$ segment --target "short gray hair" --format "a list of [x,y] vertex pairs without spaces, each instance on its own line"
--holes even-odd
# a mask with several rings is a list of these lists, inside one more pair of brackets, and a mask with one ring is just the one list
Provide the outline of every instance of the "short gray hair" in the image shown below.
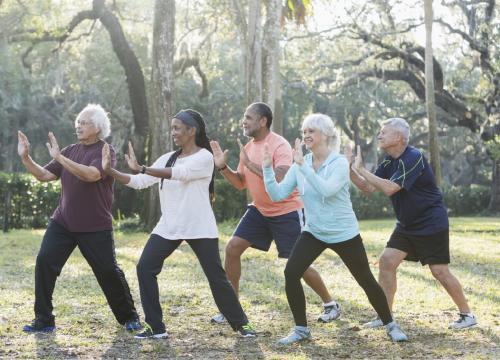
[[316,129],[322,132],[328,139],[328,146],[335,152],[340,152],[340,138],[339,133],[332,119],[327,115],[319,113],[315,113],[307,116],[304,120],[302,124],[302,130],[309,128]]
[[405,140],[405,143],[408,144],[410,136],[410,127],[406,120],[402,118],[389,118],[381,123],[381,125],[389,125],[397,129],[403,136]]
[[109,136],[111,131],[110,126],[110,120],[108,114],[101,105],[97,104],[88,104],[78,115],[75,121],[75,126],[76,126],[81,116],[85,113],[90,113],[89,119],[96,128],[99,129],[98,138],[103,139]]

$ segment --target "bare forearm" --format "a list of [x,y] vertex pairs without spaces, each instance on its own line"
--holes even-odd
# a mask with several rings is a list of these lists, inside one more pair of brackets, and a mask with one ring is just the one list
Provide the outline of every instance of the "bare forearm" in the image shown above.
[[49,171],[45,169],[41,166],[35,162],[34,162],[32,158],[28,155],[28,156],[21,159],[23,164],[28,171],[29,172],[38,180],[44,182],[52,181],[57,179],[57,177]]
[[366,181],[366,179],[360,175],[354,170],[351,167],[350,172],[350,178],[353,184],[364,193],[371,193],[377,190],[376,188]]
[[261,178],[263,178],[263,175],[262,168],[256,164],[250,161],[247,161],[245,164],[246,167],[253,173]]
[[220,171],[220,172],[227,181],[238,190],[242,190],[246,187],[245,186],[241,178],[241,177],[237,171],[233,171],[227,164],[225,169]]
[[78,178],[83,181],[88,182],[94,182],[100,180],[101,176],[100,172],[97,168],[77,163],[73,161],[61,154],[54,160],[59,162],[65,169]]
[[122,184],[126,185],[127,184],[130,182],[130,175],[121,172],[115,169],[111,168],[111,169],[105,171],[107,175],[111,176],[116,180]]
[[378,190],[383,192],[385,195],[390,196],[392,195],[401,189],[399,185],[390,180],[384,179],[377,176],[373,174],[369,171],[363,168],[361,168],[356,170],[369,184]]

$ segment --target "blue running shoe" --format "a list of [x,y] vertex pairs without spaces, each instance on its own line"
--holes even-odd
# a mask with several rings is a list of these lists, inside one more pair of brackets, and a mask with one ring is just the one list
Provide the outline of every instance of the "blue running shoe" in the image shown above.
[[41,319],[35,318],[32,322],[31,324],[26,325],[23,327],[23,331],[29,333],[39,333],[37,332],[49,333],[53,332],[56,328],[54,323],[50,324],[45,323],[40,320]]
[[143,329],[143,327],[138,319],[134,319],[127,321],[124,325],[125,330],[126,330],[130,332],[138,331],[142,329]]

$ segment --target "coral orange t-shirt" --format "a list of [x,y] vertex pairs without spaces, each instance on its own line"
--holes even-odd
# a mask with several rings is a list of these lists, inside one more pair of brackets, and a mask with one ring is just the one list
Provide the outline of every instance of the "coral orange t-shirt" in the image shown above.
[[[289,197],[282,201],[277,202],[273,202],[270,198],[265,189],[263,178],[260,177],[251,171],[240,161],[237,170],[242,177],[245,185],[252,197],[254,206],[265,216],[279,216],[302,208],[303,206],[296,189]],[[280,166],[291,166],[293,162],[292,148],[288,142],[281,136],[271,131],[265,139],[258,141],[250,140],[244,147],[251,162],[256,164],[261,168],[264,149],[264,144],[268,144],[270,153],[272,154],[272,165],[273,169]]]

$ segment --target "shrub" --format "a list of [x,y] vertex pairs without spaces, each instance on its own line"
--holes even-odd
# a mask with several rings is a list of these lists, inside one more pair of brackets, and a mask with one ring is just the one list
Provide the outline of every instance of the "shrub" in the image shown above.
[[351,186],[351,200],[355,214],[359,220],[366,219],[386,218],[395,216],[394,215],[392,204],[389,198],[379,191],[368,195],[363,193],[354,186]]
[[[40,183],[33,176],[23,173],[10,173],[0,172],[0,194],[2,194],[3,211],[0,211],[0,220],[3,225],[6,212],[8,216],[8,228],[44,228],[57,205],[60,194],[60,182]],[[447,186],[443,187],[444,200],[450,216],[459,216],[484,214],[490,197],[490,190],[487,186],[471,185],[469,186]],[[214,206],[214,211],[216,218],[219,223],[227,220],[238,219],[243,215],[247,203],[246,192],[237,190],[224,179],[217,178],[215,182],[216,196]],[[360,219],[370,219],[394,217],[391,201],[388,197],[379,192],[366,196],[352,185],[351,190],[351,199],[356,216]],[[114,222],[116,230],[123,231],[144,231],[144,221],[136,213],[127,218],[123,216],[123,212],[117,204],[125,203],[117,198],[113,210],[116,215]],[[7,200],[10,193],[10,200],[9,206],[7,206]]]
[[[4,217],[8,215],[8,228],[37,228],[46,226],[49,219],[57,205],[60,192],[60,186],[59,182],[42,183],[36,180],[33,176],[22,173],[0,173],[0,191],[3,195],[4,210],[0,213],[0,218],[3,224],[5,220]],[[10,202],[8,205],[6,199],[10,194]]]
[[236,189],[224,179],[215,179],[215,201],[213,205],[214,214],[218,222],[241,217],[245,211],[247,202],[246,195],[246,191],[239,191]]
[[488,203],[489,205],[491,194],[491,189],[488,187],[474,184],[469,186],[444,186],[443,188],[444,200],[445,204],[448,208],[448,212],[450,216],[476,215],[482,214],[486,214]]

